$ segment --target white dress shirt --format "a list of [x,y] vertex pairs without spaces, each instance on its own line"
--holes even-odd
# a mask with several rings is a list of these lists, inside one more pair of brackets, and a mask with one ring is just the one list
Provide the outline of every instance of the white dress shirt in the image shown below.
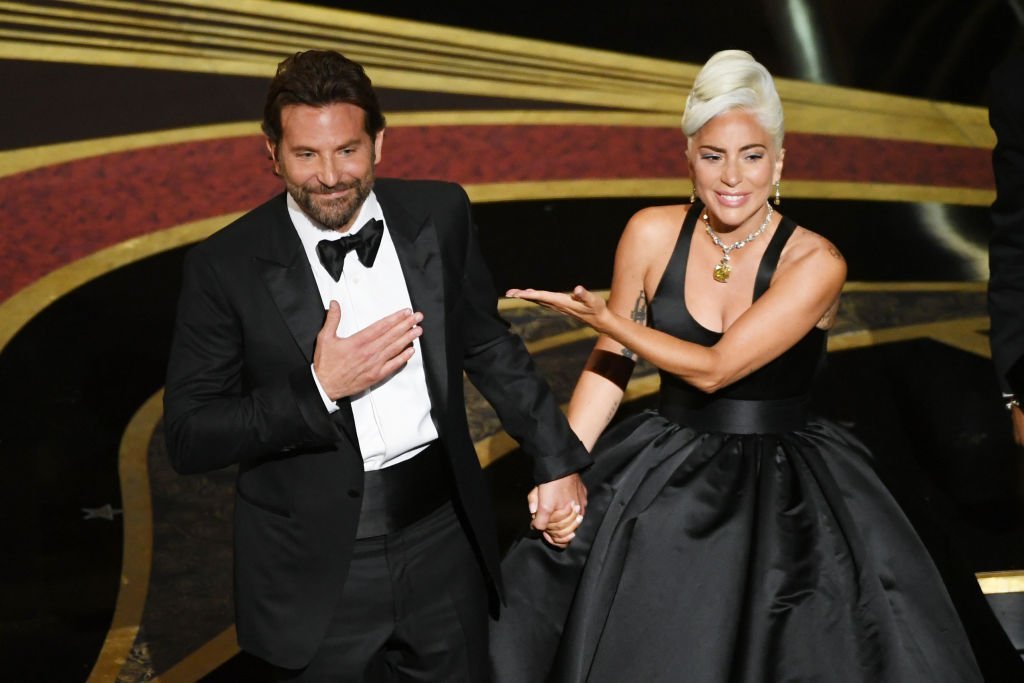
[[[288,211],[304,247],[325,309],[332,299],[338,301],[341,309],[341,319],[337,332],[338,337],[347,338],[380,319],[401,309],[411,309],[411,300],[395,247],[385,221],[381,243],[372,268],[363,267],[354,250],[346,254],[342,276],[336,283],[320,262],[316,249],[317,244],[323,239],[336,240],[345,235],[354,235],[371,219],[385,220],[376,195],[372,191],[363,204],[350,230],[345,233],[320,228],[306,215],[289,194],[287,198]],[[439,436],[430,416],[431,404],[427,389],[420,342],[415,338],[413,357],[397,373],[350,399],[357,435],[365,470],[374,470],[393,465],[413,457]],[[313,377],[329,412],[338,411],[338,405],[327,397],[314,371]]]

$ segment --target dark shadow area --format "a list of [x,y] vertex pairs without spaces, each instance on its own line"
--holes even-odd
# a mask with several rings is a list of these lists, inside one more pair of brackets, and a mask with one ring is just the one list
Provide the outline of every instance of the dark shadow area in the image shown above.
[[[33,318],[5,347],[0,358],[0,443],[5,471],[0,491],[5,503],[0,518],[0,530],[5,540],[0,572],[3,614],[0,620],[0,655],[7,680],[30,681],[84,680],[91,669],[110,625],[121,577],[122,523],[118,465],[119,444],[125,427],[139,406],[162,386],[181,267],[181,253],[167,252],[111,272],[62,297]],[[52,657],[54,643],[59,643],[60,657]]]
[[[816,391],[815,402],[821,413],[850,427],[868,445],[875,457],[877,470],[915,527],[936,564],[964,624],[987,681],[1018,681],[1024,679],[1024,664],[1006,636],[1013,622],[999,623],[975,580],[974,572],[1024,567],[1024,462],[1014,443],[989,361],[931,340],[922,339],[832,354]],[[995,596],[997,605],[1013,600],[1020,607],[1019,595]],[[1010,631],[1015,643],[1024,642],[1024,630]]]

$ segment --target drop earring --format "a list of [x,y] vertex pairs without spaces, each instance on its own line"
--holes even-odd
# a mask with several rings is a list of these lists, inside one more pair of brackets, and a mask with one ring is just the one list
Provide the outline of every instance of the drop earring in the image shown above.
[[775,181],[775,189],[774,200],[773,202],[775,206],[779,206],[781,201],[780,188],[780,181]]

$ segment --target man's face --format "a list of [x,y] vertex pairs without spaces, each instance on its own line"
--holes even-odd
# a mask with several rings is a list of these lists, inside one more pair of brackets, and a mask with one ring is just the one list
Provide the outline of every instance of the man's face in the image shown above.
[[381,158],[383,130],[372,140],[364,128],[365,111],[359,107],[346,103],[336,103],[321,107],[302,105],[286,105],[281,112],[282,134],[276,149],[268,139],[267,146],[273,159],[275,172],[284,180],[287,190],[306,214],[323,228],[343,232],[348,231],[362,204],[373,188],[375,163]]

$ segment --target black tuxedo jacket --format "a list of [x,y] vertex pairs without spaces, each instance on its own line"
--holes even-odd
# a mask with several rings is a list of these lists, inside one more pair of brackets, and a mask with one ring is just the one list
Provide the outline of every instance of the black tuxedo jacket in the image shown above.
[[997,136],[997,144],[993,152],[993,165],[998,196],[991,210],[993,226],[989,253],[990,275],[988,298],[991,323],[991,345],[993,358],[1003,389],[1011,391],[1019,397],[1024,396],[1024,55],[1020,55],[997,68],[993,73],[990,84],[990,123]]
[[[189,474],[238,464],[235,516],[235,589],[238,638],[242,648],[279,666],[298,668],[307,664],[325,632],[349,565],[363,486],[363,467],[350,406],[343,398],[338,413],[327,413],[309,370],[316,338],[325,318],[315,279],[281,194],[204,241],[188,252],[166,385],[165,414],[168,449],[176,471]],[[534,474],[538,483],[558,478],[589,465],[590,456],[569,428],[546,384],[536,374],[529,354],[496,312],[496,293],[477,244],[468,199],[460,187],[450,183],[379,179],[374,186],[397,250],[414,310],[423,311],[421,344],[434,424],[451,462],[458,505],[496,593],[500,594],[499,556],[492,506],[467,426],[462,379],[464,372],[495,408],[506,430],[534,456]]]

